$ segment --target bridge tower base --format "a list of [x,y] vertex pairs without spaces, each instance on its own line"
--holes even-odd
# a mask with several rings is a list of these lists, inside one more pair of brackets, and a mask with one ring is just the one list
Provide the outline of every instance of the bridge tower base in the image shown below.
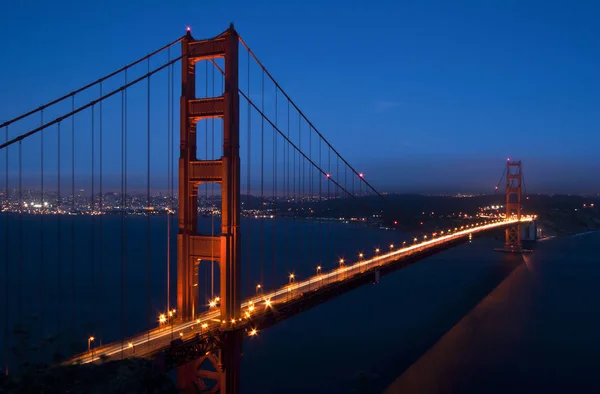
[[[229,29],[214,38],[206,40],[195,40],[189,31],[182,40],[182,90],[180,106],[179,208],[178,213],[179,225],[177,253],[177,320],[188,321],[204,310],[199,303],[198,263],[203,260],[218,263],[220,310],[223,323],[220,327],[222,347],[216,354],[198,354],[199,358],[178,370],[178,384],[191,390],[200,386],[200,378],[218,381],[216,392],[231,394],[239,393],[239,374],[242,337],[229,331],[233,323],[241,317],[241,291],[240,184],[239,133],[238,54],[239,37],[232,24]],[[219,183],[221,187],[221,214],[222,222],[220,235],[198,235],[198,187],[205,182]],[[224,90],[222,96],[197,99],[196,94],[195,68],[197,61],[209,61],[216,58],[224,58]],[[208,118],[221,118],[223,122],[223,156],[219,159],[197,160],[197,121]]]
[[239,369],[243,337],[243,333],[239,331],[232,331],[224,334],[221,340],[221,348],[213,352],[210,352],[201,356],[197,359],[179,367],[177,371],[177,387],[179,391],[186,394],[207,393],[240,393],[240,378]]

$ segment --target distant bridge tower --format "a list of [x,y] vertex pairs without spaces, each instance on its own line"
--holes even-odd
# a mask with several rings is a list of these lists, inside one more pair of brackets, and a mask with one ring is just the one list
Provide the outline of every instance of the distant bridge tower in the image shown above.
[[[506,194],[505,198],[506,218],[510,218],[515,217],[520,220],[521,218],[521,202],[522,172],[521,161],[511,161],[507,159],[506,180]],[[505,229],[505,249],[508,251],[521,251],[521,240],[520,223],[518,223]]]
[[[180,104],[179,212],[179,226],[177,256],[177,311],[180,319],[190,320],[200,311],[197,266],[201,260],[218,262],[220,283],[220,309],[224,332],[221,339],[222,348],[214,354],[200,355],[197,361],[182,366],[178,373],[178,385],[188,392],[192,383],[198,388],[201,379],[207,378],[215,382],[211,392],[239,393],[239,367],[242,339],[241,333],[229,331],[231,319],[240,319],[241,295],[241,269],[240,210],[239,105],[238,82],[238,35],[232,24],[229,29],[215,38],[204,40],[194,40],[189,30],[182,42],[182,92]],[[218,182],[221,186],[222,212],[222,230],[219,236],[198,235],[198,185],[207,182]],[[195,93],[195,66],[198,61],[225,58],[225,86],[223,96],[197,99]],[[196,128],[198,120],[208,118],[223,118],[223,157],[217,160],[198,160],[196,154],[197,137]]]

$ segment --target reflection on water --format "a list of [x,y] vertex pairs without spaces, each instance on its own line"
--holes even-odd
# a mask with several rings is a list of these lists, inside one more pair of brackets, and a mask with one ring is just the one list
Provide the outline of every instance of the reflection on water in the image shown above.
[[579,237],[560,238],[539,245],[535,253],[525,257],[524,262],[505,280],[390,386],[384,393],[473,393],[598,392],[600,388],[595,372],[600,362],[600,320],[599,309],[600,291],[598,284],[600,279],[599,256],[595,246],[600,240],[600,233],[590,233]]

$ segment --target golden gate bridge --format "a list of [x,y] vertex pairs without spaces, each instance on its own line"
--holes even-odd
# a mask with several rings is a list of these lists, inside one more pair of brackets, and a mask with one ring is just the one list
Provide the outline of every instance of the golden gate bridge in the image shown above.
[[[279,227],[281,219],[323,221],[327,227],[342,208],[345,216],[368,217],[372,211],[366,194],[386,200],[323,136],[231,26],[214,38],[197,40],[189,29],[183,37],[83,87],[0,125],[6,137],[0,148],[4,156],[4,279],[16,275],[17,294],[10,294],[6,285],[4,341],[6,371],[10,363],[11,323],[24,327],[24,308],[39,311],[40,327],[55,319],[58,332],[87,323],[87,335],[59,363],[92,363],[131,357],[150,358],[164,371],[178,367],[178,386],[189,391],[236,393],[240,391],[239,371],[243,340],[274,324],[396,270],[489,231],[505,229],[504,251],[522,253],[520,227],[533,222],[536,216],[522,214],[521,200],[523,183],[521,162],[508,160],[503,175],[506,180],[504,217],[475,220],[381,247],[379,240],[364,239],[371,253],[360,252],[350,258],[336,253],[342,242],[327,232],[311,239],[292,226]],[[156,314],[151,273],[159,269],[166,291]],[[144,323],[129,318],[131,298],[141,298],[145,292]],[[162,214],[166,237],[160,248],[152,239],[153,217]],[[128,272],[133,264],[145,278],[144,290],[128,288]],[[75,271],[88,264],[89,288],[82,291]],[[71,299],[82,296],[91,313],[81,313]],[[120,320],[120,332],[108,334],[107,326],[115,319]],[[81,233],[80,217],[90,218],[89,234]],[[107,283],[106,272],[111,264],[121,268]],[[26,286],[31,276],[39,276],[39,289]],[[109,220],[120,221],[119,232],[107,230]],[[23,230],[31,220],[40,220],[34,232]],[[55,305],[45,295],[50,287],[56,292]],[[175,92],[176,80],[182,84],[178,101]],[[160,249],[160,268],[152,263]],[[171,229],[177,216],[177,234]],[[176,139],[176,118],[181,132]],[[9,310],[16,310],[16,318],[9,317]],[[199,213],[206,217],[200,226]],[[49,244],[59,245],[50,252]]]

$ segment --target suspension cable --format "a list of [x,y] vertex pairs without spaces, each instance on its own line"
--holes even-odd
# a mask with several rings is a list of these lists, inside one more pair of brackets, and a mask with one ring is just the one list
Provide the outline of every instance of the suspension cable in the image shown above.
[[[151,161],[151,143],[150,139],[151,131],[151,114],[150,110],[151,104],[151,77],[148,75],[147,82],[147,183],[146,198],[147,210],[146,208],[147,241],[146,250],[147,248],[146,275],[146,321],[147,325],[146,329],[147,333],[147,339],[148,347],[150,344],[150,330],[151,326],[150,313],[150,272],[151,250],[151,229],[150,216],[151,202],[150,189],[151,169],[150,165]],[[150,71],[150,58],[148,58],[148,74]]]
[[500,177],[498,182],[495,187],[493,195],[497,194],[496,193],[499,189],[499,187],[505,176],[507,170],[505,166],[504,168],[501,177]]
[[258,107],[243,91],[239,91],[239,94],[242,95],[255,110],[272,126],[273,126],[278,133],[294,148],[294,152],[298,152],[298,154],[304,157],[312,165],[324,176],[325,176],[339,188],[344,191],[347,195],[355,199],[357,198],[346,189],[342,187],[340,183],[334,179],[329,175],[322,169],[318,167],[314,161],[307,157],[305,153],[300,150],[297,145],[292,142],[279,128],[275,126],[275,125]]
[[[122,284],[121,295],[122,320],[121,329],[121,358],[123,358],[124,342],[126,335],[126,265],[127,261],[126,234],[126,217],[125,217],[127,184],[126,173],[126,150],[127,146],[126,142],[127,130],[127,105],[126,90],[123,88],[121,95],[122,100],[121,107],[121,194],[121,234],[122,242],[121,247],[122,251],[121,260],[121,286]],[[125,71],[125,82],[127,82],[127,74]]]
[[[246,208],[247,216],[246,220],[247,224],[246,239],[246,267],[247,287],[247,291],[251,293],[252,289],[250,271],[251,273],[251,254],[250,252],[252,243],[251,242],[252,227],[251,214],[251,200],[250,196],[251,188],[251,117],[252,112],[250,104],[248,102],[247,107],[248,124],[247,131],[247,157],[246,176],[247,180],[246,191]],[[250,95],[250,58],[248,55],[247,62],[247,75],[248,91]]]
[[[346,165],[358,176],[359,174],[339,153],[329,142],[318,130],[283,89],[269,72],[263,64],[240,36],[239,35],[239,40],[246,49],[252,56],[261,68],[272,81],[276,86],[299,113],[303,117],[310,127],[312,127],[319,136],[332,150],[335,154],[339,156]],[[374,192],[382,199],[385,200],[385,199],[365,178],[361,178],[364,183]]]
[[[103,290],[103,253],[104,249],[103,244],[103,223],[104,209],[103,178],[103,102],[99,102],[99,144],[100,142],[99,151],[99,192],[100,196],[99,205],[99,271],[99,298],[100,302],[99,311],[99,336],[98,334],[100,345],[102,345],[103,335],[103,313],[104,309]],[[99,85],[100,90],[99,95],[102,96],[103,85],[101,82]]]
[[[71,327],[75,328],[77,320],[77,310],[75,302],[76,298],[75,285],[75,220],[76,213],[75,206],[75,130],[75,115],[71,119],[71,194],[71,323]],[[72,98],[72,109],[75,109],[75,94]]]
[[36,113],[56,104],[64,100],[74,96],[114,76],[126,71],[130,68],[174,45],[180,42],[185,36],[182,36],[174,41],[135,61],[117,70],[82,87],[56,99],[41,106],[28,112],[14,118],[1,124],[0,128],[2,128]]
[[134,80],[119,87],[97,99],[91,101],[77,109],[73,108],[71,112],[58,117],[42,126],[33,129],[26,133],[20,135],[0,145],[0,149],[2,149],[26,138],[40,131],[74,115],[100,102],[121,92],[154,74],[175,63],[184,57],[180,56],[156,68],[150,72]]
[[[44,238],[44,219],[45,215],[44,194],[44,133],[40,132],[40,148],[41,152],[40,167],[40,178],[41,182],[40,202],[41,206],[40,211],[40,262],[40,282],[39,286],[40,298],[40,336],[43,336],[45,311],[45,299],[44,288],[45,270],[44,261],[45,257]],[[43,125],[44,119],[44,113],[43,109],[40,113],[40,124]]]
[[[172,133],[173,133],[170,108],[172,99],[171,90],[172,66],[168,68],[167,85],[167,194],[168,198],[167,223],[167,254],[166,259],[167,263],[166,282],[166,300],[167,310],[170,310],[170,259],[171,255],[170,251],[171,239],[171,210],[172,206],[171,199],[171,166],[173,165],[172,160]],[[168,53],[168,60],[171,61],[171,52],[169,46]]]
[[[4,229],[5,237],[5,277],[8,282],[9,275],[9,225],[8,221],[9,217],[9,153],[7,148],[5,154],[5,205],[4,216],[5,224]],[[10,317],[9,308],[10,305],[9,300],[9,287],[7,282],[5,289],[5,309],[4,344],[5,372],[5,375],[8,376],[9,362],[8,358],[9,336],[9,315]],[[5,125],[5,140],[8,141],[9,131],[9,127]]]
[[[61,283],[62,269],[62,230],[61,221],[62,215],[61,178],[61,125],[59,122],[57,125],[57,205],[56,209],[58,214],[57,217],[57,242],[58,246],[57,251],[57,299],[62,300],[62,287]],[[60,308],[57,312],[57,332],[60,336],[61,330],[61,317],[62,311]]]
[[95,120],[95,106],[91,106],[91,111],[91,187],[91,212],[90,219],[91,223],[90,252],[91,276],[90,296],[91,296],[93,310],[92,315],[92,327],[96,326],[97,297],[95,289],[95,225],[94,218],[95,204],[94,191],[95,149],[95,132],[94,128]]

